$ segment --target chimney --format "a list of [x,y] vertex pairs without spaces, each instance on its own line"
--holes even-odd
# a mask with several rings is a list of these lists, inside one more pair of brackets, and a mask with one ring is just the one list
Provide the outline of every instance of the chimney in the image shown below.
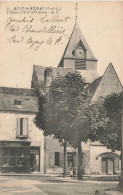
[[44,85],[46,91],[49,87],[52,81],[52,68],[46,68],[44,72]]

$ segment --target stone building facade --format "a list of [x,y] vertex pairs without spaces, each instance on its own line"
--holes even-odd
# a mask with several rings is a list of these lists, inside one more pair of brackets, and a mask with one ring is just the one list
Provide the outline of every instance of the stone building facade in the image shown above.
[[[45,138],[45,169],[45,173],[50,174],[63,174],[64,160],[64,151],[63,146],[59,143],[57,139],[53,139],[53,136],[48,136],[46,137]],[[77,150],[69,146],[68,148],[67,146],[67,171],[69,175],[69,170],[73,167],[77,169]]]
[[33,171],[44,173],[44,137],[42,131],[36,128],[33,120],[38,110],[38,102],[35,90],[33,89],[24,89],[14,88],[0,87],[0,171],[3,172],[35,172]]

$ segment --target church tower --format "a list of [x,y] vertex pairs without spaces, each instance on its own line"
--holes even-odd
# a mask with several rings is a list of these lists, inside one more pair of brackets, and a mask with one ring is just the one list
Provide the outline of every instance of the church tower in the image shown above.
[[[78,71],[87,84],[87,85],[92,83],[93,81],[99,77],[99,75],[97,72],[97,60],[91,50],[80,29],[78,24],[77,17],[77,3],[76,5],[76,14],[74,27],[70,37],[67,45],[64,51],[63,55],[57,68],[52,67],[52,68],[46,68],[48,67],[34,65],[33,68],[33,73],[32,78],[31,87],[36,89],[39,88],[43,91],[50,86],[52,79],[58,76],[64,76],[69,72],[73,72]],[[50,67],[50,63],[49,66]]]
[[79,27],[77,19],[77,4],[76,6],[76,13],[75,24],[71,35],[69,40],[62,57],[60,62],[58,66],[59,67],[69,68],[73,68],[73,70],[75,70],[79,71],[82,75],[84,77],[85,77],[86,82],[90,83],[99,76],[97,73],[97,60],[92,52]]

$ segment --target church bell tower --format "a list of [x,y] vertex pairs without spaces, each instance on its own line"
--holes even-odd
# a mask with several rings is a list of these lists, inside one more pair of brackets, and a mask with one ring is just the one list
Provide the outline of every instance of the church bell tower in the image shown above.
[[82,74],[83,77],[86,77],[85,80],[90,83],[91,82],[99,76],[97,72],[97,60],[91,50],[79,27],[77,19],[77,3],[76,5],[76,14],[74,27],[71,35],[60,62],[58,66],[59,67],[69,68],[73,68],[73,70],[78,71]]

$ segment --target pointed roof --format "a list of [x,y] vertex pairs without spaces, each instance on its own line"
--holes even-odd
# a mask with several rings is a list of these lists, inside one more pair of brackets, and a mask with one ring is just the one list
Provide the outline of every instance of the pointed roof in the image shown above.
[[[91,50],[85,38],[84,37],[84,36],[81,31],[78,24],[77,19],[76,19],[74,27],[71,35],[65,50],[61,60],[62,62],[63,58],[74,58],[73,54],[73,50],[76,49],[77,44],[81,41],[83,44],[86,50],[86,59],[88,60],[92,60],[97,61],[97,60]],[[59,65],[60,67],[61,63],[61,61]]]
[[97,89],[97,87],[98,87],[100,82],[102,78],[102,77],[103,76],[99,77],[92,82],[88,87],[89,93],[90,91],[91,97],[92,97]]
[[93,82],[88,88],[88,89],[90,92],[92,96],[91,99],[91,101],[93,101],[97,100],[99,96],[104,97],[113,93],[118,93],[122,92],[123,88],[122,89],[122,85],[114,68],[112,64],[113,63],[109,63],[109,64],[104,73],[102,77],[100,77]]

